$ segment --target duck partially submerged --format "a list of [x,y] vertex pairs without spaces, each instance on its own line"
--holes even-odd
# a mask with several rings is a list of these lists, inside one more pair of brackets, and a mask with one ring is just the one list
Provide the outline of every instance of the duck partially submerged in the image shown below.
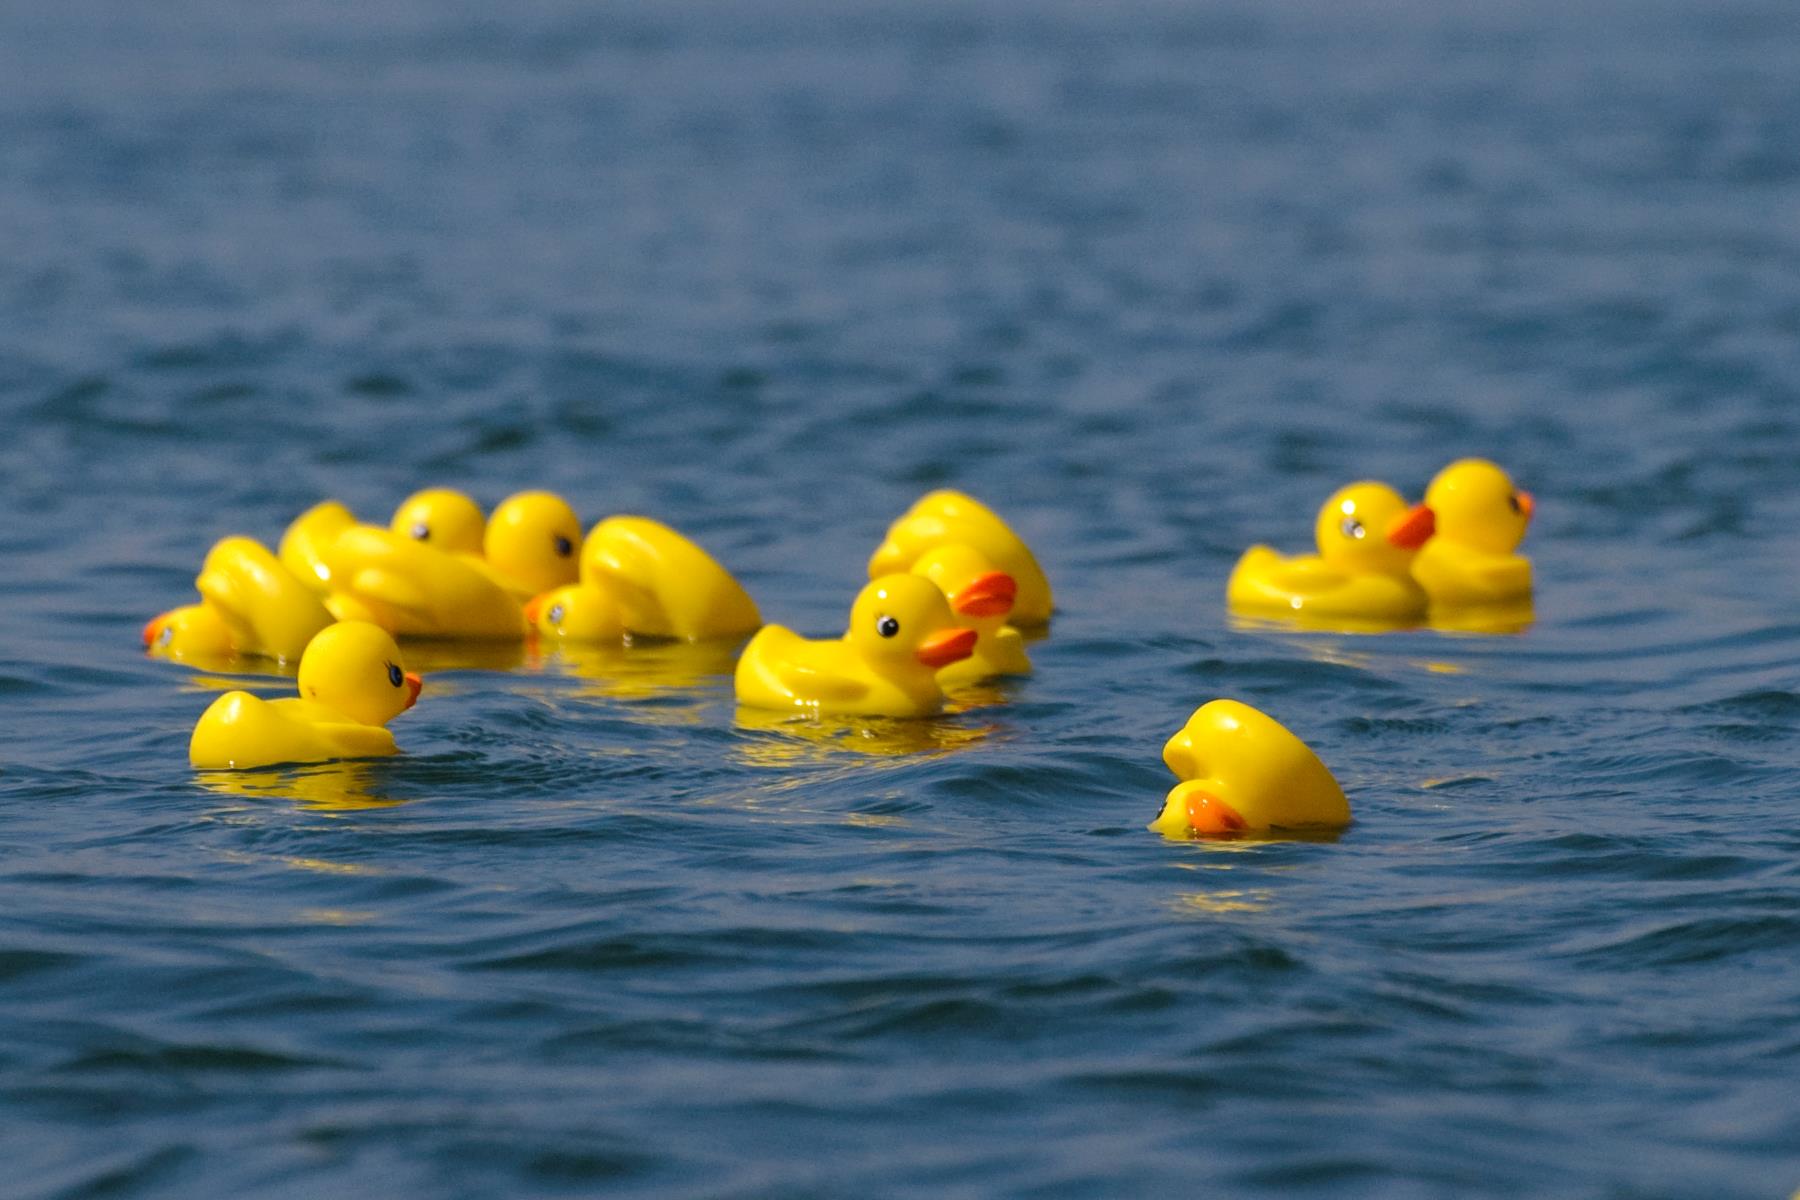
[[1236,700],[1217,699],[1199,707],[1164,747],[1163,760],[1180,781],[1167,796],[1162,812],[1148,828],[1172,839],[1291,830],[1338,829],[1351,823],[1350,806],[1339,784],[1315,753],[1284,726],[1255,708]]

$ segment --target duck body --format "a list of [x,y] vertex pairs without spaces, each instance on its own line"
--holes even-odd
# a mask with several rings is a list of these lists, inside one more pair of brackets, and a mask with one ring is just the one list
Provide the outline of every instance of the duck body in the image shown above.
[[1008,620],[1016,626],[1035,626],[1047,623],[1054,608],[1050,582],[1029,546],[992,510],[966,493],[945,489],[926,494],[890,526],[885,538],[871,558],[868,569],[871,579],[887,573],[908,571],[920,555],[935,547],[954,544],[969,545],[987,556],[995,568],[1013,577],[1016,587],[1015,605]]
[[339,501],[328,499],[312,506],[290,523],[279,541],[277,553],[282,563],[309,588],[320,593],[328,592],[331,584],[330,570],[326,560],[327,552],[340,533],[357,523],[353,513]]
[[1422,618],[1427,606],[1426,592],[1409,575],[1412,552],[1388,540],[1388,529],[1408,511],[1403,498],[1387,484],[1363,480],[1340,489],[1325,501],[1315,522],[1316,554],[1286,556],[1265,545],[1252,546],[1237,562],[1227,584],[1227,604],[1236,611],[1263,614],[1401,622]]
[[319,762],[333,759],[389,756],[397,752],[395,740],[389,729],[352,722],[324,705],[298,698],[267,700],[236,689],[219,696],[203,714],[195,728],[189,746],[190,763],[197,768],[250,768],[285,763]]
[[522,639],[526,628],[521,603],[477,563],[392,532],[359,525],[343,530],[326,555],[334,590],[327,604],[342,619],[366,619],[396,635],[420,637]]
[[734,577],[704,549],[667,525],[641,516],[614,516],[594,526],[582,548],[579,583],[552,590],[529,605],[533,624],[541,635],[586,640],[616,640],[624,635],[695,641],[743,637],[763,626],[758,606]]
[[144,639],[149,650],[179,659],[256,655],[284,661],[297,660],[312,637],[334,620],[317,595],[268,549],[249,537],[233,536],[221,540],[210,549],[195,583],[202,602],[164,613],[145,626]]
[[[448,552],[480,556],[487,521],[475,500],[457,489],[436,487],[415,492],[402,501],[387,526],[395,533]],[[286,567],[316,592],[327,593],[334,587],[328,555],[341,532],[360,524],[347,506],[330,498],[312,506],[290,523],[279,542],[278,556]]]
[[1535,503],[1530,493],[1517,489],[1507,472],[1490,461],[1470,458],[1457,461],[1442,469],[1428,486],[1424,501],[1410,512],[1406,536],[1419,546],[1410,572],[1428,596],[1432,610],[1521,605],[1532,599],[1533,575],[1530,559],[1515,552],[1533,516]]
[[395,741],[384,723],[416,702],[422,686],[418,676],[404,672],[397,646],[386,632],[364,622],[337,624],[318,634],[301,658],[298,679],[299,697],[269,701],[243,691],[230,691],[217,698],[200,717],[189,740],[189,763],[201,769],[253,768],[278,764],[390,755],[396,752]]
[[879,577],[864,588],[852,608],[850,627],[841,639],[810,640],[782,626],[765,626],[751,639],[738,660],[734,681],[738,701],[754,707],[864,716],[913,717],[934,715],[943,709],[944,695],[935,672],[972,652],[976,639],[974,631],[958,624],[941,592],[930,581],[909,574]]
[[1222,698],[1201,706],[1163,748],[1164,762],[1181,781],[1168,793],[1162,813],[1148,828],[1172,838],[1264,832],[1279,829],[1338,829],[1351,823],[1349,803],[1334,777],[1308,746],[1273,718],[1242,702]]

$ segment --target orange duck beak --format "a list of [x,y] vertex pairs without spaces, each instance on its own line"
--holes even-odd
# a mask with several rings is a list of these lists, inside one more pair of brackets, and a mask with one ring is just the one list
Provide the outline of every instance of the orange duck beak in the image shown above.
[[1531,519],[1535,510],[1535,500],[1532,494],[1526,491],[1520,490],[1515,494],[1521,512],[1528,523]]
[[935,670],[968,657],[972,654],[978,638],[977,631],[966,627],[954,627],[930,635],[916,648],[914,654],[918,661]]
[[539,622],[540,617],[545,607],[549,592],[538,594],[526,602],[523,607],[523,614],[528,624],[535,627]]
[[1017,584],[1011,575],[995,571],[986,573],[974,579],[950,598],[952,608],[960,614],[975,617],[1001,616],[1010,612],[1016,599]]
[[151,647],[160,633],[162,627],[170,614],[164,613],[153,618],[142,628],[142,640],[146,648]]
[[1435,532],[1435,515],[1432,509],[1421,503],[1395,518],[1386,531],[1386,538],[1391,544],[1405,549],[1416,550],[1426,542]]
[[422,679],[420,675],[408,671],[403,677],[408,690],[407,700],[402,712],[414,706],[422,690]]
[[1187,822],[1189,827],[1196,835],[1215,835],[1242,832],[1248,828],[1248,822],[1231,806],[1221,799],[1203,792],[1195,791],[1186,798]]

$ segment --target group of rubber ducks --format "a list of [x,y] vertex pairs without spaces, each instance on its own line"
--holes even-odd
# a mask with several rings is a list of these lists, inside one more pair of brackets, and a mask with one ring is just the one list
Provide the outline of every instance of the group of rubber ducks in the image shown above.
[[[922,717],[943,711],[947,689],[1032,670],[1021,631],[1045,627],[1054,608],[1050,582],[1027,544],[991,509],[960,491],[932,491],[894,521],[868,563],[869,582],[854,599],[844,635],[816,640],[763,621],[757,605],[731,574],[700,546],[667,525],[642,516],[610,516],[586,533],[568,502],[543,490],[514,494],[487,515],[463,492],[435,487],[406,498],[385,528],[361,522],[337,501],[324,501],[296,518],[273,551],[249,537],[226,537],[211,549],[196,580],[199,601],[155,617],[143,631],[151,653],[193,663],[248,656],[298,663],[298,697],[269,701],[237,689],[219,696],[199,718],[190,740],[189,759],[197,769],[231,769],[389,755],[397,750],[386,723],[418,700],[423,682],[406,668],[397,638],[613,643],[747,641],[738,657],[733,682],[739,704],[807,716]],[[1354,483],[1331,496],[1317,521],[1318,556],[1285,558],[1263,545],[1248,550],[1231,576],[1227,599],[1238,610],[1401,623],[1462,605],[1530,603],[1530,563],[1515,552],[1532,512],[1532,500],[1493,463],[1464,459],[1440,472],[1416,507],[1383,483]],[[1180,780],[1152,828],[1173,838],[1346,826],[1350,805],[1330,772],[1305,744],[1269,716],[1237,701],[1217,700],[1200,707],[1164,749],[1164,760]]]

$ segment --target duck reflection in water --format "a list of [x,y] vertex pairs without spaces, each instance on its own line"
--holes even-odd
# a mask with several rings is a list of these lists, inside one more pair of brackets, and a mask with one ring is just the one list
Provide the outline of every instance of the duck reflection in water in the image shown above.
[[398,806],[408,801],[383,795],[374,765],[365,761],[342,761],[283,768],[196,772],[196,782],[216,794],[250,799],[288,801],[307,809],[325,811],[354,811]]

